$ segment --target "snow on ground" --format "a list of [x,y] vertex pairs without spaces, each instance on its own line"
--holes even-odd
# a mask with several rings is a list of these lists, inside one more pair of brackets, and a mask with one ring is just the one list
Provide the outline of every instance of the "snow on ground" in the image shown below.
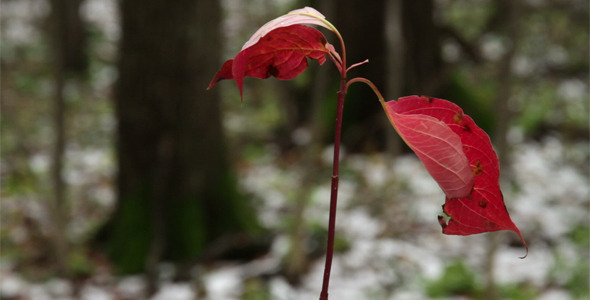
[[[409,208],[415,223],[428,228],[418,235],[399,239],[379,236],[386,226],[386,221],[372,216],[366,207],[352,204],[358,197],[359,185],[345,176],[342,180],[341,200],[337,220],[338,232],[346,236],[352,244],[349,250],[335,257],[332,272],[330,295],[335,299],[410,299],[425,298],[423,280],[433,280],[441,276],[447,260],[464,257],[477,269],[482,267],[488,241],[486,235],[463,237],[441,235],[436,219],[445,196],[412,154],[391,162],[380,156],[367,157],[363,156],[346,157],[342,163],[360,174],[374,191],[386,190],[397,180],[400,187],[396,194],[388,196],[400,202],[406,202],[400,206]],[[496,282],[503,284],[527,283],[543,289],[551,279],[551,273],[555,266],[555,251],[540,239],[547,238],[562,243],[559,252],[567,252],[572,260],[587,257],[587,253],[571,253],[576,251],[573,245],[565,242],[566,234],[576,226],[588,224],[589,220],[588,210],[589,194],[588,177],[584,175],[578,166],[586,162],[584,157],[578,155],[581,161],[566,160],[564,145],[554,138],[548,138],[542,143],[529,143],[515,147],[513,173],[517,189],[505,189],[505,200],[513,219],[520,228],[529,243],[530,251],[527,259],[519,259],[525,252],[523,247],[510,247],[507,243],[509,238],[516,239],[513,233],[492,233],[500,236],[498,250],[494,260]],[[252,167],[244,177],[251,192],[260,195],[273,211],[285,204],[286,198],[272,196],[283,192],[272,188],[290,176],[288,170],[274,169],[277,176],[272,176],[268,164]],[[318,297],[323,271],[323,260],[318,260],[314,264],[301,287],[293,287],[280,278],[274,278],[269,282],[272,299],[308,299]],[[329,195],[329,188],[327,184],[317,187],[312,199],[313,212],[306,217],[327,220]],[[560,295],[560,299],[572,298],[567,292],[558,288],[552,288],[540,297],[549,299],[554,295]],[[577,151],[587,151],[587,146],[583,145]],[[541,232],[545,237],[533,236]]]
[[[513,172],[516,188],[505,189],[506,203],[513,219],[529,244],[530,250],[527,259],[519,259],[525,252],[521,246],[510,246],[507,241],[517,239],[512,232],[486,234],[463,237],[442,235],[436,218],[444,199],[443,193],[412,154],[392,161],[380,155],[344,157],[342,165],[350,170],[342,179],[336,231],[349,242],[349,250],[335,255],[332,270],[330,299],[409,299],[426,298],[424,281],[439,279],[448,260],[464,258],[473,269],[482,270],[489,235],[498,234],[498,250],[494,258],[495,279],[498,284],[517,283],[530,284],[544,291],[540,298],[549,299],[558,296],[562,299],[573,298],[561,287],[546,289],[555,276],[556,253],[566,257],[574,264],[588,258],[588,253],[579,253],[567,235],[574,227],[588,224],[589,185],[588,178],[580,171],[579,164],[584,162],[568,159],[564,153],[571,150],[552,137],[541,143],[523,144],[515,148]],[[206,291],[206,299],[240,299],[245,287],[245,279],[269,271],[277,270],[289,246],[288,238],[282,231],[281,217],[286,207],[292,204],[286,195],[298,185],[292,178],[301,178],[299,171],[274,165],[267,159],[242,170],[242,186],[261,200],[259,214],[265,225],[280,232],[269,255],[247,264],[227,264],[212,268],[196,267],[195,274],[199,274],[200,285],[188,282],[173,282],[163,277],[160,291],[151,299],[198,299],[197,294]],[[73,284],[64,280],[52,279],[44,283],[27,282],[24,278],[12,271],[10,264],[2,264],[0,291],[3,298],[11,299],[18,295],[25,299],[73,299]],[[90,280],[81,287],[79,299],[98,300],[125,297],[130,299],[139,298],[145,294],[146,283],[143,277],[136,276],[106,280],[102,283]],[[314,262],[299,287],[290,286],[282,276],[270,277],[267,287],[272,299],[314,299],[319,295],[324,263],[323,258]],[[326,224],[328,215],[329,181],[314,188],[305,219],[309,223]],[[376,202],[367,202],[365,198],[374,198],[386,202],[380,215],[370,209]],[[399,232],[389,233],[390,226],[401,226],[409,233]],[[397,224],[395,218],[403,219]],[[398,205],[396,209],[386,207]]]

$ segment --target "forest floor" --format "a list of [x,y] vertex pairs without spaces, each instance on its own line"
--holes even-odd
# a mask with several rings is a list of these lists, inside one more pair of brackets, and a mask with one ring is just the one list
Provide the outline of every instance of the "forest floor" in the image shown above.
[[[530,248],[528,258],[519,259],[526,251],[513,232],[500,232],[471,236],[448,236],[441,234],[436,217],[441,211],[444,195],[412,154],[392,160],[381,154],[344,156],[342,163],[343,172],[337,220],[338,242],[332,273],[330,294],[332,299],[424,299],[434,297],[453,299],[476,298],[486,292],[486,283],[491,272],[497,293],[508,299],[580,299],[588,295],[589,221],[589,184],[585,170],[587,144],[565,145],[556,138],[547,138],[542,141],[519,144],[513,154],[512,180],[504,189],[506,203],[514,221],[521,230]],[[174,282],[174,266],[162,263],[160,289],[152,299],[313,299],[318,297],[323,271],[323,255],[311,261],[298,286],[290,285],[284,276],[275,275],[285,260],[292,241],[289,233],[294,225],[288,223],[294,204],[292,196],[298,185],[297,179],[302,177],[297,168],[276,162],[267,155],[240,167],[241,186],[256,200],[260,219],[265,227],[276,233],[270,253],[248,263],[221,262],[214,265],[195,266],[193,281]],[[3,299],[145,299],[146,283],[143,276],[116,277],[99,267],[82,283],[56,278],[29,280],[32,276],[16,271],[8,255],[2,258],[0,293]],[[328,214],[329,182],[311,188],[302,219],[306,232],[325,231]],[[4,226],[8,226],[11,236],[17,237],[28,229],[4,222],[15,204],[9,199],[3,199]],[[102,213],[88,209],[76,218],[92,220]],[[304,248],[317,248],[312,239]],[[95,157],[86,157],[87,161],[101,162]],[[71,222],[71,227],[79,226],[78,222]],[[486,272],[488,263],[494,267]]]

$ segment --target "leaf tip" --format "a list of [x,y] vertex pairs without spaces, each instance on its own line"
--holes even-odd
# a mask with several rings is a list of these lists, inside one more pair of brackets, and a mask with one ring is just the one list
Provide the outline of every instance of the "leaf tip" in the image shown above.
[[528,256],[528,252],[529,252],[528,246],[525,245],[526,252],[524,256],[518,258],[523,259],[524,259]]
[[516,232],[521,240],[522,243],[525,248],[526,251],[524,256],[518,258],[522,259],[526,258],[528,256],[529,250],[528,246],[519,230],[518,229],[514,232]]
[[209,90],[220,81],[226,79],[231,79],[233,78],[232,71],[233,63],[233,59],[230,59],[225,62],[220,69],[215,75],[207,88],[207,90]]

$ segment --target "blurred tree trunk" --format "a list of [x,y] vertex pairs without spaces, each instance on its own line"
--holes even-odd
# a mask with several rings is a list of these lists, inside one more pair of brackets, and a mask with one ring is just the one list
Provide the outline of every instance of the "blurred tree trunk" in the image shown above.
[[[403,38],[402,18],[403,14],[402,8],[402,0],[386,0],[384,20],[385,26],[384,36],[386,56],[385,85],[383,94],[386,99],[396,99],[403,96],[404,80],[404,54],[405,44]],[[402,141],[393,131],[385,135],[386,145],[386,150],[392,157],[396,157],[400,154],[402,147]],[[391,126],[387,118],[381,118],[384,129]]]
[[115,96],[118,124],[117,151],[119,164],[118,175],[117,209],[99,237],[106,239],[109,253],[120,273],[147,272],[155,277],[156,264],[162,260],[183,263],[193,261],[203,253],[207,245],[226,234],[239,232],[256,226],[252,212],[240,197],[227,159],[221,120],[219,89],[205,91],[209,81],[221,65],[220,58],[220,3],[216,0],[126,0],[120,2],[122,21],[122,35],[118,65],[119,75]]
[[[335,16],[334,23],[343,36],[346,46],[348,66],[369,59],[369,63],[354,69],[349,74],[350,79],[357,76],[365,77],[374,83],[382,92],[384,91],[387,60],[385,33],[385,0],[364,1],[359,0],[339,1],[335,7]],[[359,84],[349,89],[344,110],[342,141],[347,150],[364,152],[382,150],[386,144],[383,139],[384,127],[379,117],[383,116],[382,109],[378,101],[369,88]],[[334,122],[331,118],[328,122]]]
[[437,95],[441,88],[447,82],[443,79],[442,68],[442,61],[440,55],[440,51],[441,45],[439,35],[439,30],[434,21],[434,5],[433,0],[423,0],[419,1],[409,0],[402,0],[402,23],[405,51],[404,55],[405,59],[404,74],[405,86],[404,90],[405,94],[432,95]]
[[68,75],[82,74],[87,70],[86,41],[86,27],[80,16],[79,11],[82,0],[51,0],[51,13],[49,17],[50,30],[49,35],[51,42],[51,54],[53,65],[54,93],[54,101],[53,124],[55,137],[52,156],[52,170],[53,200],[50,206],[53,227],[52,232],[53,249],[56,262],[56,268],[58,273],[65,276],[69,275],[67,258],[68,254],[68,242],[66,232],[69,216],[67,212],[66,193],[66,188],[63,177],[64,154],[66,141],[65,132],[66,107],[63,90]]
[[[494,133],[492,137],[494,147],[499,158],[500,167],[502,171],[501,176],[501,183],[510,181],[512,177],[511,167],[511,148],[509,143],[507,137],[514,115],[509,108],[509,102],[513,92],[513,87],[514,77],[512,71],[512,66],[519,41],[519,37],[521,30],[518,20],[520,8],[518,2],[509,0],[501,0],[496,2],[496,12],[493,16],[490,21],[501,20],[495,30],[509,40],[506,46],[506,51],[497,64],[497,81],[500,87],[494,102],[494,111],[495,123]],[[491,300],[501,299],[495,279],[495,262],[498,250],[499,235],[491,234],[487,238],[487,247],[484,261],[486,282],[484,299]]]
[[83,0],[50,0],[52,12],[51,16],[56,44],[56,55],[53,62],[60,64],[64,71],[69,74],[82,74],[87,71],[88,63],[88,58],[86,49],[87,43],[87,28],[79,13]]
[[[369,1],[354,0],[350,1],[340,1],[336,7],[335,25],[342,34],[347,46],[347,61],[351,64],[369,59],[369,63],[353,70],[349,77],[361,76],[371,80],[384,94],[387,99],[394,99],[405,94],[415,94],[436,95],[445,84],[442,61],[440,57],[440,44],[439,31],[434,21],[434,5],[432,0],[417,1],[409,0],[383,0]],[[395,142],[383,137],[391,134],[391,125],[384,121],[382,108],[368,88],[355,88],[350,88],[344,113],[343,142],[349,150],[366,151],[396,148]]]

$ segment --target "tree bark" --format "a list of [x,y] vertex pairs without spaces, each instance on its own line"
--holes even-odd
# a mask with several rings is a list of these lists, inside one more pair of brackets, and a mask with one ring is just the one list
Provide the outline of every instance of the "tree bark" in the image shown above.
[[[405,44],[403,38],[402,18],[403,14],[402,9],[402,0],[386,0],[384,22],[385,29],[384,31],[385,49],[388,54],[386,57],[386,63],[384,96],[388,99],[396,99],[403,96],[404,78],[404,54]],[[385,134],[386,146],[386,152],[390,154],[393,159],[401,154],[402,144],[401,138],[391,131],[389,134]],[[387,118],[382,118],[383,127],[388,128],[391,126]]]
[[[385,77],[387,73],[387,60],[385,30],[385,16],[386,0],[380,0],[364,1],[358,0],[339,1],[336,6],[335,25],[341,33],[346,44],[347,60],[349,65],[369,59],[369,63],[355,69],[348,74],[350,78],[358,76],[364,77],[372,81],[382,91],[387,81]],[[369,152],[384,149],[386,145],[384,137],[385,132],[382,120],[383,111],[381,106],[369,88],[358,85],[348,91],[344,113],[344,118],[342,137],[342,142],[348,151],[357,152]]]
[[[403,95],[437,95],[443,86],[447,84],[443,71],[443,65],[440,55],[440,45],[439,30],[434,21],[434,4],[432,0],[415,1],[411,0],[382,0],[368,1],[353,0],[337,2],[335,24],[342,34],[347,46],[347,60],[352,64],[369,58],[369,63],[353,70],[351,76],[360,76],[370,79],[391,100]],[[354,87],[347,93],[347,102],[344,114],[343,135],[342,139],[348,150],[357,151],[370,151],[397,148],[395,141],[384,137],[391,134],[391,125],[384,121],[382,108],[374,98],[368,99],[373,94]]]
[[64,70],[69,74],[83,74],[87,71],[88,65],[88,58],[86,49],[87,45],[87,28],[79,13],[83,0],[51,0],[52,18],[52,23],[57,44],[57,49],[55,61],[60,63]]
[[440,55],[440,44],[438,28],[434,22],[434,5],[433,0],[424,0],[420,1],[408,0],[402,0],[402,23],[405,46],[405,64],[404,68],[405,82],[405,94],[436,95],[440,89],[445,83],[441,78],[442,61]]
[[[507,135],[512,121],[514,117],[509,108],[509,102],[513,92],[513,85],[514,77],[511,69],[518,46],[520,27],[517,22],[519,9],[517,2],[508,0],[496,1],[496,11],[495,18],[503,20],[499,25],[498,31],[510,41],[507,46],[506,52],[497,65],[497,79],[501,88],[498,92],[494,103],[495,129],[492,138],[502,171],[501,180],[508,183],[512,177],[511,169],[505,167],[512,165],[510,157],[511,155],[511,148],[507,139]],[[485,295],[484,299],[491,300],[500,299],[499,291],[495,279],[495,267],[494,263],[498,252],[498,235],[488,235],[487,241],[486,254],[484,259],[485,275]]]
[[54,97],[53,125],[55,138],[53,147],[51,180],[53,187],[52,201],[49,206],[51,214],[53,227],[52,232],[53,250],[55,254],[57,272],[63,276],[69,276],[68,264],[67,260],[69,249],[66,231],[69,218],[67,211],[66,186],[62,175],[63,171],[66,139],[66,103],[63,90],[69,75],[85,73],[87,66],[87,58],[85,49],[86,43],[86,28],[80,16],[79,11],[82,0],[51,0],[51,13],[49,17],[49,36],[51,47],[51,59],[53,63]]
[[118,65],[119,75],[115,96],[117,121],[118,187],[118,204],[112,217],[103,230],[110,254],[120,273],[135,273],[147,270],[153,277],[157,263],[164,259],[180,263],[193,261],[201,255],[207,245],[224,235],[256,226],[253,215],[239,195],[227,158],[221,119],[219,89],[206,91],[207,83],[220,65],[220,3],[215,0],[183,0],[175,1],[153,0],[125,0],[120,2],[122,21],[122,35]]

